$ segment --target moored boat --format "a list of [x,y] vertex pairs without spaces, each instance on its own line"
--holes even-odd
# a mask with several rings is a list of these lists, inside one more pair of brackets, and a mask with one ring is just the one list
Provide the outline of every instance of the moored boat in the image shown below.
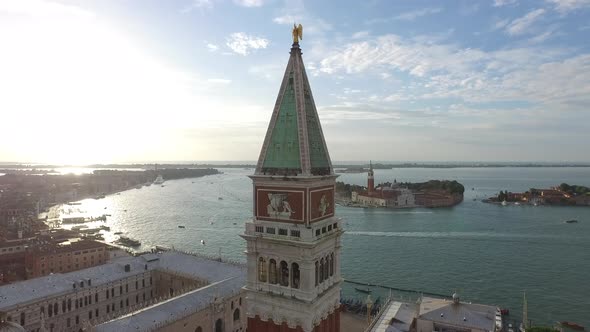
[[584,326],[581,325],[573,322],[565,321],[561,321],[560,323],[561,325],[572,329],[577,330],[583,331],[585,329]]
[[561,326],[569,327],[571,329],[575,330],[584,331],[584,327],[582,325],[574,323],[574,322],[563,321],[559,323],[561,324]]
[[367,289],[357,288],[355,286],[355,290],[362,293],[370,294],[372,292],[368,287]]
[[141,242],[137,240],[124,236],[120,236],[120,238],[116,241],[120,244],[124,246],[135,247],[137,247],[141,245]]

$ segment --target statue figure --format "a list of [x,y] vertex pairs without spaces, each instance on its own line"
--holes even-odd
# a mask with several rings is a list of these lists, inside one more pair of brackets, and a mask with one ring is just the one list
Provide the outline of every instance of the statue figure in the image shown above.
[[294,26],[292,31],[293,39],[293,43],[298,43],[302,38],[302,26],[300,23],[297,27],[294,23]]
[[330,208],[330,203],[329,203],[325,194],[321,197],[318,210],[320,214],[320,216],[324,216],[328,210],[329,206]]

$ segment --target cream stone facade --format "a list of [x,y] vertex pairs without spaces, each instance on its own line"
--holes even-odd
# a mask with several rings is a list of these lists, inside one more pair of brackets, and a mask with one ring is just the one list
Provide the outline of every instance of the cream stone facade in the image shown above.
[[[7,285],[0,287],[0,313],[6,316],[7,320],[20,324],[27,331],[138,331],[131,323],[135,322],[141,326],[140,331],[149,330],[180,331],[179,326],[192,326],[191,332],[200,326],[207,331],[245,331],[244,299],[241,288],[245,282],[245,268],[239,265],[224,263],[177,252],[165,252],[157,254],[148,254],[135,257],[122,257],[103,265],[69,273],[52,275]],[[165,307],[166,315],[156,315]],[[215,329],[215,324],[220,324],[221,330]]]

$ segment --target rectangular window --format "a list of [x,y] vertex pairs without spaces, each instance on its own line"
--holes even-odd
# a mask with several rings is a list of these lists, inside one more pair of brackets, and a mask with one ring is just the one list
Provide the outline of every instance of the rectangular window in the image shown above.
[[275,228],[273,227],[267,227],[266,229],[266,233],[271,234],[275,234]]
[[95,310],[95,315],[98,319],[99,314],[99,310],[97,307]]
[[121,284],[119,290],[120,292],[119,293],[120,295],[123,294],[123,288]]
[[98,293],[99,292],[95,293],[95,302],[98,302],[99,301],[99,297]]
[[328,231],[331,231],[332,229],[332,225],[328,225]]
[[89,310],[88,315],[89,320],[91,320],[93,315],[93,313],[94,312],[90,311]]
[[262,226],[255,226],[255,232],[259,233],[263,233],[264,231],[264,227]]
[[287,229],[285,229],[279,228],[279,233],[277,234],[281,235],[286,236],[288,235],[288,233]]
[[128,293],[128,284],[126,284],[125,287],[125,292]]
[[142,288],[146,287],[145,286],[145,279],[142,279]]
[[292,237],[300,237],[300,231],[298,230],[291,230],[290,233]]
[[326,227],[323,227],[322,230],[322,234],[326,233]]
[[75,322],[77,326],[79,323],[79,317],[77,314],[75,317]]
[[320,235],[320,231],[322,231],[320,229],[316,229],[316,231],[315,235],[318,236]]
[[334,229],[338,228],[338,224],[336,223],[334,223],[333,226]]
[[108,305],[106,305],[106,313],[110,313],[110,306]]
[[138,282],[136,279],[135,284],[135,288],[137,291],[138,287]]
[[106,290],[106,299],[109,299],[109,292],[110,291]]

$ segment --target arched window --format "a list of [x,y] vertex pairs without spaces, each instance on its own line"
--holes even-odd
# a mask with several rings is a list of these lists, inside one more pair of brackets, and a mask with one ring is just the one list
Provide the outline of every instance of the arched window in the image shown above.
[[196,328],[195,331],[196,332],[203,332],[202,327],[200,327],[200,326]]
[[223,323],[221,319],[218,319],[215,324],[215,332],[223,332]]
[[315,263],[315,286],[318,286],[319,282],[319,263],[317,260]]
[[333,276],[334,272],[334,253],[332,253],[330,254],[330,258],[329,275],[332,276]]
[[240,313],[239,309],[235,308],[237,309],[234,310],[233,317],[234,322],[239,320],[240,318]]
[[266,260],[262,257],[260,257],[258,263],[258,280],[261,282],[266,282],[267,280]]
[[53,309],[55,314],[57,315],[58,313],[58,304],[56,303],[54,303],[54,307]]
[[319,281],[321,284],[324,280],[324,261],[323,257],[320,261]]
[[327,256],[325,260],[324,269],[324,278],[326,281],[329,277],[329,256]]
[[289,268],[288,264],[284,261],[281,261],[280,266],[280,278],[279,282],[281,286],[289,286]]
[[275,260],[274,259],[270,259],[269,264],[269,281],[271,284],[275,284],[278,282],[277,273],[277,265]]
[[300,276],[299,265],[296,263],[292,263],[291,267],[292,273],[291,271],[292,277],[292,284],[291,282],[292,288],[299,289],[300,283]]

